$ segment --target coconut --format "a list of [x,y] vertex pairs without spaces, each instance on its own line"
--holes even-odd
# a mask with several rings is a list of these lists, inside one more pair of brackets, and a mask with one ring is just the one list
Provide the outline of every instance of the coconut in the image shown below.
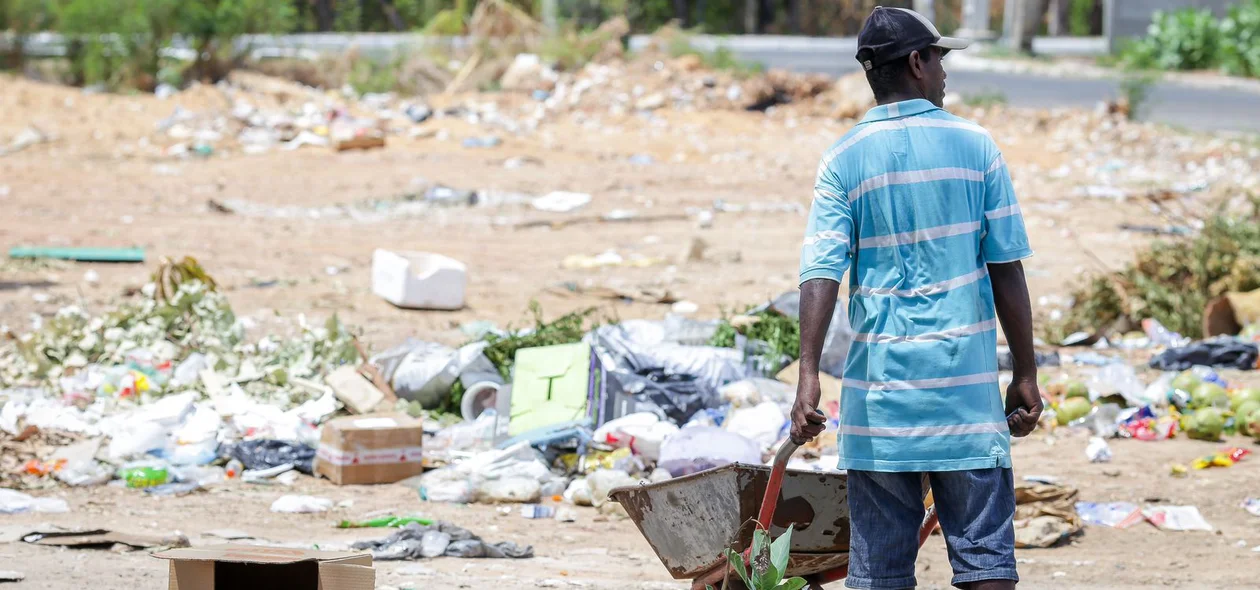
[[1201,379],[1190,370],[1186,370],[1176,376],[1173,380],[1171,384],[1174,389],[1180,390],[1189,393],[1194,391],[1201,383]]
[[1250,419],[1260,407],[1260,401],[1252,400],[1247,400],[1235,410],[1235,422],[1237,425],[1239,433],[1243,435],[1247,435],[1252,434],[1249,424]]
[[1066,425],[1089,414],[1092,407],[1088,399],[1077,397],[1070,397],[1060,403],[1056,412],[1058,425]]
[[1224,428],[1225,420],[1221,410],[1213,407],[1205,407],[1195,411],[1188,422],[1186,430],[1189,437],[1201,440],[1218,441]]
[[1073,381],[1068,383],[1065,394],[1066,398],[1089,398],[1089,389],[1087,385],[1080,381]]
[[1249,401],[1254,401],[1260,404],[1260,388],[1249,387],[1238,391],[1231,397],[1231,409],[1237,413],[1239,408],[1245,403]]
[[1191,400],[1191,407],[1198,408],[1224,408],[1228,407],[1230,402],[1228,394],[1225,389],[1220,386],[1213,383],[1202,383],[1193,390]]

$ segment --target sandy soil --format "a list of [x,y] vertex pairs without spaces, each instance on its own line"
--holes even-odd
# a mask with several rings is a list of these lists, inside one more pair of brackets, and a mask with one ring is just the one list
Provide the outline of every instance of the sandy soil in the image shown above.
[[[0,159],[0,245],[145,246],[151,262],[144,265],[64,265],[38,271],[10,265],[0,281],[0,323],[23,332],[34,314],[47,315],[72,302],[100,311],[146,279],[158,257],[193,255],[221,282],[239,315],[256,320],[259,331],[285,332],[301,314],[314,321],[333,313],[362,328],[366,342],[379,351],[408,336],[459,344],[461,323],[479,319],[520,323],[531,298],[540,301],[548,316],[597,305],[610,317],[663,317],[669,306],[557,295],[548,289],[560,285],[664,288],[699,305],[701,318],[753,304],[795,287],[799,243],[818,157],[849,125],[843,122],[744,113],[659,111],[653,116],[574,113],[548,122],[537,133],[506,137],[503,146],[483,150],[460,148],[459,139],[487,132],[453,118],[433,122],[449,139],[392,137],[386,150],[339,154],[316,148],[249,156],[229,147],[204,160],[164,157],[145,147],[175,143],[153,129],[178,103],[191,110],[224,108],[225,100],[204,88],[163,101],[150,97],[92,96],[5,77],[0,85],[0,141],[33,123],[58,139]],[[200,544],[204,530],[231,527],[277,542],[344,542],[380,534],[332,530],[333,519],[380,509],[417,510],[470,528],[486,537],[534,544],[539,556],[527,562],[433,559],[431,576],[400,575],[394,563],[378,565],[381,586],[524,589],[537,587],[672,588],[663,568],[630,522],[600,522],[589,508],[572,524],[530,521],[483,506],[421,504],[414,491],[397,486],[341,488],[304,478],[298,490],[355,503],[335,516],[273,515],[267,507],[284,490],[239,485],[184,498],[152,498],[110,487],[52,492],[70,500],[70,514],[0,516],[0,525],[51,522],[150,533],[183,532]],[[1161,532],[1145,524],[1125,531],[1091,528],[1068,547],[1019,552],[1025,588],[1255,588],[1260,575],[1260,521],[1237,506],[1247,494],[1260,495],[1260,458],[1176,480],[1168,475],[1168,463],[1186,463],[1218,446],[1185,440],[1155,443],[1117,442],[1110,466],[1086,463],[1083,438],[1048,439],[1041,434],[1015,446],[1017,473],[1060,476],[1090,500],[1165,501],[1198,505],[1219,534]],[[1014,172],[1037,257],[1026,262],[1034,299],[1063,297],[1082,273],[1124,263],[1149,237],[1117,230],[1118,223],[1167,224],[1148,202],[1073,197],[1076,186],[1090,182],[1074,175],[1113,156],[1142,160],[1143,130],[1118,148],[1083,134],[1058,134],[1049,115],[1000,110],[965,113],[992,128]],[[577,217],[630,208],[642,214],[680,214],[715,203],[766,204],[790,210],[718,212],[711,228],[702,229],[692,220],[516,229],[520,221],[566,219],[521,205],[436,210],[404,219],[388,214],[369,220],[258,217],[214,212],[207,201],[241,200],[259,206],[310,208],[396,198],[412,190],[417,177],[461,188],[541,194],[554,190],[587,191],[595,198]],[[0,544],[0,569],[19,569],[28,577],[15,588],[162,588],[166,565],[144,555]],[[451,313],[400,311],[370,293],[370,260],[377,247],[440,252],[468,263],[468,308]],[[566,269],[560,264],[567,255],[594,255],[609,249],[666,260],[643,268]],[[1162,155],[1169,161],[1226,160],[1256,149],[1203,137],[1184,137],[1185,150]],[[920,558],[920,581],[924,587],[947,587],[950,572],[941,539],[933,537]],[[709,245],[702,260],[678,260],[697,237]],[[541,163],[508,170],[502,162],[514,156],[534,156]],[[655,162],[645,166],[629,162],[632,154],[650,154]],[[88,270],[100,274],[97,284],[84,279]],[[1066,165],[1071,175],[1050,174]]]

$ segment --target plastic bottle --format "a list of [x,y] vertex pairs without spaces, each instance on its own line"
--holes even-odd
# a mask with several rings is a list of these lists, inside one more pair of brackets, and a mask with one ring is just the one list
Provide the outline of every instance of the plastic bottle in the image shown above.
[[425,526],[430,526],[434,524],[434,520],[413,516],[403,516],[387,515],[362,521],[341,520],[337,526],[342,529],[355,528],[398,528],[413,523],[419,524]]
[[225,475],[227,479],[232,480],[238,479],[244,471],[244,467],[241,461],[232,458],[225,467]]
[[158,486],[167,483],[170,478],[169,472],[166,468],[144,467],[135,467],[124,469],[120,473],[120,478],[124,480],[128,488],[140,489]]

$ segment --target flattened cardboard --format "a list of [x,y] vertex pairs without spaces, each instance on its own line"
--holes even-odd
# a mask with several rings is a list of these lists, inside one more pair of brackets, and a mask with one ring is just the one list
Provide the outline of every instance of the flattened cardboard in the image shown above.
[[367,553],[321,551],[241,545],[222,545],[210,547],[171,550],[153,555],[170,561],[169,590],[225,590],[243,588],[283,588],[295,590],[373,590],[375,583],[375,576],[371,555]]
[[422,444],[423,430],[421,421],[400,413],[391,413],[341,417],[327,422],[323,427],[316,460],[316,471],[338,485],[394,483],[422,473]]
[[180,536],[163,537],[150,535],[139,535],[103,530],[92,530],[88,531],[34,531],[22,538],[26,542],[39,545],[80,548],[109,547],[118,544],[125,545],[135,549],[147,549],[159,547],[185,547],[189,544],[187,538]]
[[385,394],[363,377],[354,367],[344,366],[335,370],[327,376],[326,381],[333,391],[337,399],[343,402],[354,414],[365,414],[370,412],[386,398]]

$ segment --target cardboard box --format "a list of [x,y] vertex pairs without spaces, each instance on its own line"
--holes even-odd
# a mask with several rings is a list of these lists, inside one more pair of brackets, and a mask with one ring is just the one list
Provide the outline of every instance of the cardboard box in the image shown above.
[[350,416],[334,419],[324,424],[316,460],[316,471],[338,485],[393,483],[422,473],[422,425],[420,421],[402,413]]
[[246,588],[282,588],[294,590],[372,590],[375,585],[375,574],[370,553],[333,552],[241,545],[221,545],[212,547],[176,549],[159,553],[153,556],[170,561],[168,590],[234,590]]

